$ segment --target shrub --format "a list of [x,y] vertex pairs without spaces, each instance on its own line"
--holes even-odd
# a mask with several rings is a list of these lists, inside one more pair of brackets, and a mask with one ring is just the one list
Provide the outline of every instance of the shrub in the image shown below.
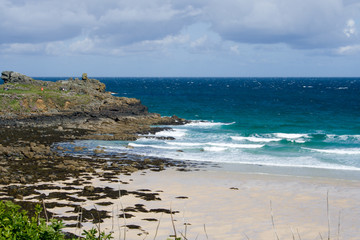
[[[40,205],[35,205],[35,212],[34,217],[30,218],[25,210],[21,210],[21,207],[9,201],[0,201],[0,240],[6,240],[10,239],[15,240],[26,240],[30,239],[35,240],[64,240],[65,236],[61,230],[64,227],[62,221],[54,219],[51,220],[49,224],[44,219],[39,217],[42,210]],[[98,233],[98,231],[94,228],[88,231],[84,230],[83,234],[86,240],[105,240],[112,239],[111,233],[107,235],[103,232]]]
[[45,222],[46,221],[38,216],[42,210],[39,204],[35,208],[35,217],[29,218],[26,211],[20,210],[20,206],[17,205],[9,201],[4,202],[0,201],[0,239],[35,239],[44,240],[51,239],[53,240],[64,239],[64,234],[60,231],[63,226],[62,222],[57,220],[53,219],[49,225]]

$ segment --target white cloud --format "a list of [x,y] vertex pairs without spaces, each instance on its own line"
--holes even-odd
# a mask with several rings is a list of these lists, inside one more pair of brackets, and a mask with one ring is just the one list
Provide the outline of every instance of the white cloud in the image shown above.
[[164,38],[159,40],[145,41],[141,43],[146,44],[159,45],[161,46],[175,44],[182,44],[188,41],[189,40],[189,36],[187,35],[181,35],[173,36],[169,35],[171,36],[167,36]]
[[71,52],[86,53],[90,52],[94,49],[95,43],[94,39],[86,38],[77,41],[70,44],[69,49]]
[[306,47],[310,48],[327,47],[333,44],[342,35],[343,28],[340,27],[347,10],[344,6],[341,0],[294,0],[290,1],[282,0],[241,0],[237,1],[231,0],[222,0],[224,1],[211,0],[207,8],[208,18],[212,23],[213,30],[217,32],[225,39],[237,42],[250,43],[286,43],[295,47]]
[[157,52],[162,51],[166,51],[170,48],[176,48],[180,46],[182,46],[187,43],[190,39],[188,35],[178,34],[180,35],[174,35],[176,36],[169,35],[161,39],[151,40],[147,40],[128,45],[121,47],[121,50],[118,49],[117,51],[111,51],[112,54],[117,55],[122,55],[128,53],[137,53],[153,51]]
[[201,47],[205,44],[208,39],[208,36],[206,35],[203,36],[191,42],[190,45],[192,48],[196,48]]
[[[355,0],[220,0],[135,0],[109,0],[105,1],[93,0],[19,0],[15,1],[7,0],[0,0],[0,7],[3,11],[0,17],[0,30],[2,35],[0,43],[7,52],[43,52],[49,54],[102,54],[123,53],[130,49],[134,52],[136,47],[144,51],[158,51],[160,47],[181,46],[186,51],[192,51],[196,49],[216,49],[221,50],[226,49],[236,53],[238,44],[272,44],[283,43],[294,48],[304,48],[313,49],[322,48],[337,49],[342,46],[351,46],[357,44],[357,24],[360,14],[360,2]],[[206,25],[200,34],[192,30],[185,34],[184,30],[200,23]]]
[[336,50],[337,54],[342,55],[350,55],[360,53],[360,44],[356,45],[351,45],[340,47]]
[[46,1],[30,1],[18,2],[5,0],[1,0],[0,6],[2,10],[0,17],[0,28],[2,35],[0,39],[0,43],[36,43],[52,41],[57,41],[72,38],[78,36],[84,28],[88,28],[95,22],[95,18],[86,12],[77,2],[69,1],[56,1],[52,0]]
[[349,38],[353,35],[355,34],[356,30],[355,25],[355,21],[353,19],[349,19],[346,24],[346,26],[344,30],[344,34]]
[[238,45],[233,45],[231,46],[230,47],[230,51],[236,54],[240,54],[239,47]]
[[13,53],[17,54],[19,53],[26,54],[30,54],[39,53],[42,49],[43,51],[43,45],[41,44],[22,43],[14,43],[12,44],[3,44],[2,47],[3,50],[1,51],[4,53],[9,53],[13,54]]
[[50,55],[66,55],[68,48],[66,44],[62,41],[53,41],[55,42],[50,42],[46,44],[45,45],[45,54]]

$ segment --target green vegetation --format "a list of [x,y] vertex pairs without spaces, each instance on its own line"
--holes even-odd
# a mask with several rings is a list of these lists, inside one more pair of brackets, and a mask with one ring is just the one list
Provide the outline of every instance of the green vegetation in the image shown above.
[[90,96],[85,94],[81,94],[71,91],[64,91],[60,90],[60,85],[53,83],[46,86],[35,84],[34,85],[30,84],[8,83],[0,86],[0,112],[23,113],[37,112],[41,112],[53,109],[61,110],[65,108],[67,102],[73,106],[79,106],[88,104],[91,100]]
[[[62,222],[53,218],[49,223],[44,219],[39,216],[42,210],[41,206],[36,204],[35,211],[35,217],[29,217],[26,211],[20,209],[21,207],[9,201],[0,201],[0,240],[5,240],[9,239],[16,240],[23,240],[27,239],[38,240],[61,240],[65,239],[65,234],[60,230],[64,227]],[[111,234],[106,234],[103,232],[99,232],[94,228],[88,231],[84,230],[82,234],[83,239],[90,240],[105,240],[112,239]]]

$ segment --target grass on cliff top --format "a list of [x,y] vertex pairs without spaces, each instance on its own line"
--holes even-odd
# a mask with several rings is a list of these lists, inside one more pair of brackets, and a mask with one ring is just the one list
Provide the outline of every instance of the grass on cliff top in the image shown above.
[[48,109],[54,108],[59,109],[63,109],[67,101],[75,105],[83,105],[87,104],[91,101],[91,97],[87,95],[83,94],[78,94],[73,92],[63,91],[59,89],[57,85],[44,86],[37,84],[4,84],[0,86],[0,112],[9,112],[20,113],[35,112],[42,111],[41,109],[37,108],[36,103],[38,99],[42,100]]
[[45,83],[45,85],[33,84],[28,84],[10,83],[6,83],[8,84],[4,84],[0,85],[0,94],[30,94],[39,95],[47,93],[54,93],[63,94],[64,92],[59,89],[57,89],[52,85],[47,86]]

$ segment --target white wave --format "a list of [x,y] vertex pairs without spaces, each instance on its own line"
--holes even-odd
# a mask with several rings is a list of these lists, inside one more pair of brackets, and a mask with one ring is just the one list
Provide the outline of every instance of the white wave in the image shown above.
[[143,144],[129,143],[128,145],[135,148],[139,147],[144,148],[153,148],[160,149],[175,150],[180,148],[177,147],[166,146],[160,145],[152,145],[148,144],[150,145]]
[[264,146],[263,144],[240,144],[226,143],[222,143],[208,142],[202,143],[196,142],[198,143],[186,142],[166,142],[167,144],[180,147],[208,147],[208,146],[212,147],[231,148],[240,148],[249,149],[260,148]]
[[306,148],[302,148],[304,149],[316,152],[331,154],[351,155],[359,155],[360,153],[360,148],[351,148],[333,149],[318,149]]
[[243,152],[240,158],[238,154],[234,155],[223,154],[226,148],[216,147],[207,147],[202,149],[205,151],[203,153],[199,152],[188,153],[179,155],[179,154],[172,152],[150,153],[149,155],[153,156],[170,158],[180,160],[189,160],[203,162],[229,163],[250,165],[274,167],[304,168],[315,169],[347,170],[356,171],[360,171],[359,167],[336,164],[326,163],[319,161],[315,158],[311,157],[299,157],[291,158],[293,157],[285,158],[271,157],[263,155],[256,156],[247,154]]
[[179,146],[180,147],[191,147],[198,146],[202,146],[205,144],[203,143],[199,143],[183,142],[175,142],[171,141],[173,142],[166,142],[166,144]]
[[257,162],[253,162],[243,161],[244,162],[229,161],[229,163],[241,164],[252,165],[258,165],[272,167],[279,167],[294,168],[298,168],[317,169],[323,169],[334,170],[353,171],[360,171],[360,168],[351,166],[348,166],[336,164],[326,164],[322,163],[318,165],[314,164],[308,164],[310,165],[304,164],[289,164],[285,163],[267,162],[260,162],[262,161]]
[[180,138],[185,136],[187,131],[186,129],[170,129],[172,130],[167,130],[161,131],[156,133],[155,136],[160,137],[169,137]]
[[240,144],[224,143],[205,143],[208,145],[218,147],[235,148],[251,149],[260,148],[261,148],[265,145],[261,144]]
[[274,136],[278,138],[287,139],[294,139],[303,138],[307,138],[310,136],[307,134],[301,134],[285,133],[274,133]]
[[235,136],[231,136],[231,140],[232,139],[236,141],[242,141],[259,142],[273,142],[280,141],[283,139],[279,138],[269,138],[253,137],[249,137]]
[[186,124],[186,126],[203,127],[210,127],[219,126],[230,125],[235,124],[235,122],[229,123],[216,122],[202,121],[191,121],[190,123]]
[[224,147],[204,147],[204,151],[206,151],[219,152],[224,151],[228,149]]
[[[130,143],[127,145],[134,147],[138,152],[143,154],[144,150],[148,156],[165,157],[180,160],[185,160],[204,161],[242,164],[280,167],[303,168],[325,169],[344,170],[351,170],[360,171],[360,167],[341,165],[343,164],[328,163],[320,161],[314,156],[285,157],[285,158],[274,157],[266,155],[254,155],[253,153],[233,151],[227,151],[232,149],[232,147],[244,148],[249,147],[254,148],[254,146],[262,146],[264,145],[250,144],[233,144],[209,142],[202,143],[180,142],[169,142],[165,145]],[[360,154],[360,148],[336,149],[321,149],[301,148],[311,151],[319,152],[325,154]],[[111,151],[112,150],[124,151],[129,150],[124,146],[102,146]],[[197,151],[186,151],[180,154],[174,150],[190,149],[193,145],[197,149],[203,149],[203,152]],[[151,149],[149,153],[147,150]]]
[[[111,146],[105,145],[107,146],[103,145],[99,145],[99,147],[105,150],[123,150],[126,148],[123,146]],[[95,149],[97,148],[92,148]]]
[[353,140],[360,141],[360,135],[338,135],[330,134],[325,137],[330,140],[335,140],[346,141]]

